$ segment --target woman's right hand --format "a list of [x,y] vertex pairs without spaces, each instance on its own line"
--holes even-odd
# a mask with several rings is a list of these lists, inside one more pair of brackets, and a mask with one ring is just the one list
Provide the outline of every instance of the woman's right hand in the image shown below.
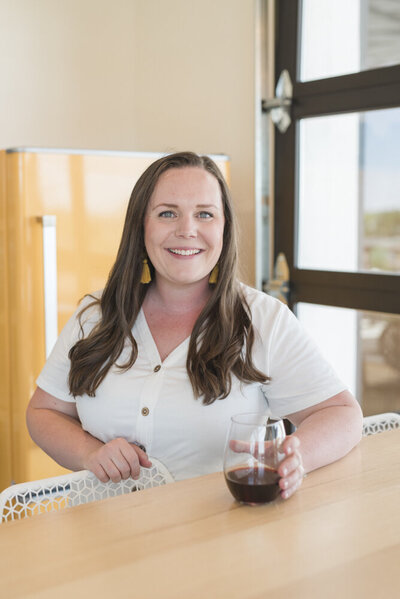
[[134,444],[127,441],[123,438],[116,438],[102,445],[91,452],[85,461],[84,467],[94,473],[97,478],[103,482],[111,481],[116,483],[131,477],[135,479],[139,477],[140,471],[140,466],[146,467],[150,467],[151,463],[147,455],[141,448]]

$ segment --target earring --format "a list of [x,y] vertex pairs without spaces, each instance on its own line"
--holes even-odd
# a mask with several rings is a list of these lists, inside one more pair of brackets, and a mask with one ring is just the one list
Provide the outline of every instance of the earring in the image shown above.
[[218,280],[219,269],[218,264],[216,264],[211,272],[210,276],[209,277],[209,283],[212,284],[216,284]]
[[143,265],[141,278],[140,282],[143,284],[147,284],[151,282],[151,275],[150,270],[148,264],[147,258],[143,258]]

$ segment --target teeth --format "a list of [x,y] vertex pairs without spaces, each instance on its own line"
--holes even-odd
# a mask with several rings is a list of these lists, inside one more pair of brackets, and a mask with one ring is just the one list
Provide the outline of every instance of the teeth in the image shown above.
[[200,250],[198,249],[188,250],[170,249],[168,250],[174,254],[186,256],[193,255],[200,253]]

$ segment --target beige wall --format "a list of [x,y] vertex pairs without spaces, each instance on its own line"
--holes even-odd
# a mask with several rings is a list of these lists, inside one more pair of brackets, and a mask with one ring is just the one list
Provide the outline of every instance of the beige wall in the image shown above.
[[244,280],[253,284],[255,243],[254,226],[254,110],[255,106],[254,91],[255,0],[0,0],[0,147],[31,146],[123,150],[164,151],[191,149],[200,152],[229,154],[231,161],[231,186],[241,226],[241,252]]

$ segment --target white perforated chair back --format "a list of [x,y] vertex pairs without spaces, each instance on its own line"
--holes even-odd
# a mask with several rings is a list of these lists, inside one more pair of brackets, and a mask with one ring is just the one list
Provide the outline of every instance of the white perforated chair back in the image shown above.
[[364,417],[363,422],[363,429],[362,434],[366,436],[387,431],[395,429],[400,428],[400,414],[396,413],[380,413],[382,414],[371,415],[373,416]]
[[141,468],[139,479],[130,478],[117,483],[109,482],[103,483],[92,473],[87,470],[81,471],[46,479],[12,485],[0,493],[0,522],[15,520],[42,513],[54,511],[120,495],[162,485],[173,482],[173,478],[165,466],[155,458],[149,457],[153,465],[149,468]]

